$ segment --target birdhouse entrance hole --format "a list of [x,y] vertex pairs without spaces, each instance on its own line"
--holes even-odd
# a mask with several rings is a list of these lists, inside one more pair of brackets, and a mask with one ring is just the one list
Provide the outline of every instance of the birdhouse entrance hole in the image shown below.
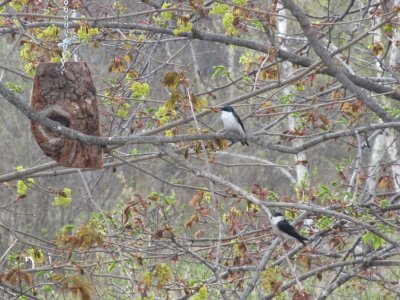
[[[31,105],[37,111],[42,113],[50,119],[64,126],[81,132],[88,135],[100,136],[99,118],[95,86],[92,81],[88,66],[83,62],[66,62],[65,67],[64,74],[61,73],[61,63],[42,63],[38,66],[35,74],[31,97]],[[31,122],[31,130],[39,146],[46,155],[57,161],[60,165],[68,167],[87,168],[99,168],[103,167],[102,150],[99,146],[85,144],[79,141],[69,139],[59,134],[55,133],[41,125],[35,122]]]

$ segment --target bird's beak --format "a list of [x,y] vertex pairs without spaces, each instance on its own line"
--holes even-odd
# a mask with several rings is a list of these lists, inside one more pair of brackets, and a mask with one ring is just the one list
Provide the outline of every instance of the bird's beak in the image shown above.
[[219,107],[213,107],[209,109],[211,110],[211,111],[215,113],[217,113],[221,111],[223,109]]

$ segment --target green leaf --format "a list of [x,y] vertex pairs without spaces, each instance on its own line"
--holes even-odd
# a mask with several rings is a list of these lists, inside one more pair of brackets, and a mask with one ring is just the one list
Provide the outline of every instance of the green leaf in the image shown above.
[[119,104],[117,111],[116,110],[116,114],[119,118],[123,119],[127,118],[129,113],[130,105],[129,103],[124,103],[120,105]]
[[390,205],[390,201],[387,199],[382,199],[381,201],[380,199],[379,205],[381,208],[388,207]]
[[35,276],[38,277],[43,276],[49,273],[49,271],[40,271],[36,273]]
[[240,56],[239,61],[240,64],[244,65],[255,62],[254,61],[254,52],[250,50],[248,50]]
[[388,225],[383,224],[379,223],[381,224],[377,224],[376,226],[380,232],[384,233],[385,234],[393,234],[395,233],[395,229],[392,227]]
[[44,255],[41,249],[31,248],[30,247],[27,251],[28,253],[36,264],[36,265],[40,265],[44,263]]
[[164,263],[160,263],[155,266],[155,271],[154,275],[157,279],[157,285],[158,289],[160,289],[169,282],[172,278],[173,274],[171,269],[168,265]]
[[[165,22],[168,21],[172,20],[173,14],[169,11],[163,11],[165,12],[161,12],[161,16],[162,16]],[[162,9],[166,9],[172,6],[172,4],[170,3],[164,2],[161,8]]]
[[276,193],[272,191],[269,191],[268,198],[268,200],[274,201],[278,201],[279,199],[279,195]]
[[180,78],[179,73],[175,72],[172,71],[165,74],[163,81],[163,85],[169,88],[176,89],[178,85],[180,82]]
[[22,166],[18,166],[15,168],[17,172],[22,172],[26,169]]
[[224,75],[225,77],[228,73],[229,75],[229,72],[225,66],[223,65],[216,65],[218,66],[213,66],[214,72],[212,74],[212,78],[214,78],[218,76],[220,74]]
[[331,194],[331,191],[328,186],[322,185],[321,185],[317,194],[317,197],[321,198],[321,202],[324,203],[328,200]]
[[286,219],[290,221],[291,220],[295,219],[296,217],[296,212],[290,210],[286,210],[284,214]]
[[44,285],[42,288],[42,290],[46,293],[50,293],[54,290],[53,289],[50,285]]
[[63,226],[62,231],[62,232],[67,233],[72,233],[74,231],[75,227],[73,224],[67,224]]
[[112,262],[108,265],[107,269],[109,272],[113,270],[117,265],[118,264],[114,261]]
[[32,187],[34,183],[35,182],[33,178],[29,178],[25,180],[18,180],[17,183],[17,195],[22,197],[27,195],[27,193]]
[[233,3],[236,5],[242,6],[246,4],[247,2],[247,0],[233,0]]
[[59,38],[58,37],[59,32],[59,28],[54,25],[50,25],[52,26],[48,26],[46,29],[40,30],[39,30],[35,33],[35,37],[38,39],[48,42],[57,42]]
[[385,240],[382,238],[378,236],[373,233],[367,232],[369,233],[365,233],[362,237],[362,240],[365,245],[367,245],[371,246],[374,250],[378,250],[380,248],[385,244]]
[[156,192],[151,192],[149,196],[146,198],[148,198],[153,201],[158,201],[160,199],[160,195]]
[[129,150],[129,155],[136,156],[134,155],[138,155],[139,152],[137,148],[132,148],[134,149]]
[[193,24],[194,23],[190,22],[190,18],[187,16],[181,16],[183,17],[179,17],[177,21],[177,28],[173,30],[173,34],[176,35],[181,34],[179,33],[189,32],[192,30]]
[[20,94],[24,92],[24,89],[19,85],[9,81],[8,80],[5,84],[7,88],[16,93],[19,93]]
[[268,291],[268,292],[273,288],[276,283],[281,281],[284,279],[282,275],[282,272],[278,266],[274,266],[276,267],[270,267],[265,270],[261,273],[260,282],[261,287],[266,291]]
[[369,214],[370,213],[366,213],[361,216],[361,221],[364,222],[369,222],[374,221],[374,219],[373,215]]
[[223,18],[223,25],[226,31],[226,34],[229,35],[235,34],[237,31],[235,27],[234,28],[234,23],[235,17],[232,12],[229,12],[225,14]]
[[332,224],[333,220],[334,219],[326,216],[321,216],[323,217],[319,218],[316,225],[319,230],[325,230],[329,229],[331,224]]
[[162,200],[164,200],[164,202],[168,205],[174,205],[176,202],[176,196],[174,191],[171,191],[173,192],[169,195],[162,195]]
[[294,102],[294,95],[289,93],[289,94],[282,96],[279,98],[279,102],[282,104],[290,104]]
[[212,8],[209,13],[209,14],[213,16],[218,15],[222,15],[226,13],[230,10],[229,6],[227,4],[217,3],[212,7]]
[[91,39],[99,34],[100,34],[100,32],[99,28],[92,28],[85,26],[80,26],[80,27],[77,31],[77,36],[80,42],[84,43],[88,43]]
[[198,293],[197,293],[192,297],[190,298],[193,300],[207,300],[208,298],[208,290],[206,286],[203,286],[199,289]]
[[383,28],[385,34],[391,37],[393,34],[394,29],[392,24],[388,23],[390,24],[385,24]]
[[149,84],[145,83],[137,82],[133,82],[130,87],[129,89],[132,91],[132,96],[135,98],[143,98],[147,96],[148,96],[149,92],[150,92],[150,88]]
[[60,193],[55,197],[53,202],[52,205],[56,207],[63,206],[61,207],[66,207],[70,204],[71,200],[71,189],[67,188],[64,188],[62,192],[63,193]]

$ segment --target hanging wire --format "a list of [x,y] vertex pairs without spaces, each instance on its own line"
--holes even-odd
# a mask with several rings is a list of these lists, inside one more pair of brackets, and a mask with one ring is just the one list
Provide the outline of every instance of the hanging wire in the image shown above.
[[62,49],[61,68],[61,73],[64,74],[65,69],[65,65],[68,48],[69,45],[71,41],[69,37],[69,10],[68,8],[69,2],[68,0],[64,0],[64,21],[65,37],[59,45]]

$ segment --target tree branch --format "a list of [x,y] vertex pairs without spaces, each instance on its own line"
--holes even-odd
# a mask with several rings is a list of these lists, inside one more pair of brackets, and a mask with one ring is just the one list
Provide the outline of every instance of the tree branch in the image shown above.
[[368,96],[367,93],[362,90],[358,87],[348,78],[346,74],[342,69],[337,67],[334,61],[331,57],[329,53],[319,42],[314,31],[313,31],[309,22],[307,18],[300,8],[291,0],[282,0],[285,7],[291,11],[298,21],[305,35],[309,41],[316,54],[321,58],[322,62],[326,65],[328,69],[336,78],[343,86],[351,92],[359,99],[371,110],[379,116],[383,121],[388,122],[392,122],[396,120],[389,116],[387,112],[383,108],[383,107],[376,103],[375,100]]
[[[141,30],[146,31],[174,36],[186,37],[195,40],[195,39],[237,46],[255,50],[264,53],[268,53],[270,47],[267,45],[233,36],[208,32],[201,30],[195,29],[190,32],[183,32],[178,34],[174,34],[174,29],[165,28],[151,25],[144,25],[135,23],[117,22],[92,21],[90,26],[112,29]],[[348,78],[360,87],[379,94],[384,94],[388,97],[400,101],[400,93],[394,90],[364,78],[354,75],[347,74]],[[302,56],[280,49],[278,49],[277,55],[280,59],[289,61],[304,67],[317,66],[320,62],[316,63],[309,58]],[[396,14],[394,14],[375,26],[367,32],[354,39],[347,44],[336,51],[332,55],[339,53],[352,45],[356,42],[365,37],[370,31],[383,26],[393,18]],[[64,24],[61,22],[47,22],[39,22],[28,24],[24,24],[24,28],[29,29],[29,28],[46,27],[52,25],[63,28]],[[0,29],[0,35],[9,33],[18,32],[21,28],[17,27],[6,28]],[[322,73],[336,78],[336,73],[329,69],[321,72]],[[79,28],[80,24],[71,23],[69,28]]]

